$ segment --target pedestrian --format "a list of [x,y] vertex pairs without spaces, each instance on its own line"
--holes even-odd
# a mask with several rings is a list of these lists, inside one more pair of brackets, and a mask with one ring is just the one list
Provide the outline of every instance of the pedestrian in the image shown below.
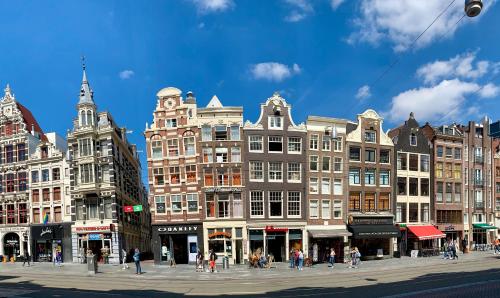
[[63,266],[62,265],[62,254],[60,250],[57,250],[56,253],[56,265],[59,267]]
[[494,243],[494,254],[497,254],[497,252],[500,253],[500,240],[497,238]]
[[463,239],[462,240],[462,248],[464,255],[467,247],[467,242],[465,238]]
[[81,264],[87,263],[86,262],[85,249],[84,247],[80,247],[80,252],[79,250]]
[[295,251],[294,264],[295,262],[295,268],[298,268],[299,262],[299,256],[300,252],[297,248]]
[[330,249],[329,262],[329,267],[333,268],[335,263],[335,254],[336,256],[334,248],[332,248]]
[[26,261],[28,263],[28,267],[30,267],[30,257],[28,249],[25,249],[24,252],[23,265],[21,266],[25,266]]
[[196,272],[203,272],[203,261],[204,257],[200,250],[200,249],[197,250],[196,263]]
[[289,266],[292,270],[293,269],[295,268],[295,253],[294,249],[291,249],[289,257]]
[[302,250],[301,248],[299,253],[298,260],[298,270],[302,271],[303,269],[304,255]]
[[454,241],[453,249],[454,259],[456,256],[456,259],[458,259],[458,255],[457,251],[459,251],[459,248],[458,239]]
[[127,253],[125,249],[126,248],[122,248],[122,270],[129,269],[129,267],[127,263]]
[[209,261],[210,272],[214,273],[213,272],[215,271],[216,273],[216,261],[218,257],[217,257],[216,253],[212,250],[210,250]]
[[135,249],[134,253],[133,258],[136,268],[136,274],[138,275],[142,274],[140,262],[140,252],[138,248],[135,248]]
[[105,264],[109,264],[109,250],[108,246],[106,246],[101,249],[101,253],[103,257],[103,263]]

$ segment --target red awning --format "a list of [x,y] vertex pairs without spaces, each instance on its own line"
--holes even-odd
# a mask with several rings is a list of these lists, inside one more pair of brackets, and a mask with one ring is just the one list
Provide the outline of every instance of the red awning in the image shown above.
[[436,239],[441,238],[445,238],[446,236],[445,234],[433,226],[408,226],[408,229],[420,240]]

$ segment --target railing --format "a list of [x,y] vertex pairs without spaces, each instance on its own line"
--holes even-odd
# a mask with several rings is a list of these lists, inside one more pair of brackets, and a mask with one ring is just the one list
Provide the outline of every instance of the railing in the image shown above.
[[474,179],[474,185],[477,186],[483,186],[484,181],[482,180],[484,179]]
[[484,207],[484,202],[475,202],[474,206],[476,210],[477,209],[483,209]]
[[475,156],[474,159],[475,163],[483,163],[484,159],[483,156]]

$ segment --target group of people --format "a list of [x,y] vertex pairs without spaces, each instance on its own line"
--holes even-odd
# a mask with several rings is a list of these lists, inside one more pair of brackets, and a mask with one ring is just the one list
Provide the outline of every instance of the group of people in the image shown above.
[[267,267],[269,262],[270,256],[267,256],[263,253],[262,248],[258,248],[250,255],[249,259],[249,263],[251,267],[256,267],[263,268]]
[[290,268],[293,269],[303,270],[304,258],[305,258],[302,249],[291,249],[289,259],[290,264]]
[[350,255],[351,259],[349,268],[358,268],[359,264],[360,264],[361,254],[359,251],[357,247],[353,247],[350,253]]
[[457,251],[459,251],[459,244],[457,240],[448,239],[444,244],[444,251],[443,258],[448,259],[458,259],[458,256]]

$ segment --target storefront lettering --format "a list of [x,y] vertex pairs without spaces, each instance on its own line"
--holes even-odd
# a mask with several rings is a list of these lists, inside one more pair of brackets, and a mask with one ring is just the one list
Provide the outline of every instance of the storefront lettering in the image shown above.
[[208,193],[215,192],[240,192],[242,191],[241,188],[227,187],[210,187],[205,189],[205,192],[210,192]]
[[158,228],[158,232],[182,232],[197,231],[199,227],[195,226],[173,226],[171,227],[160,227]]
[[349,219],[351,220],[350,224],[355,225],[378,225],[393,224],[393,222],[392,218],[359,218],[353,217],[355,218]]
[[110,226],[98,226],[96,227],[76,227],[76,231],[84,232],[91,231],[110,231]]
[[40,234],[40,237],[44,236],[46,234],[51,234],[53,233],[52,228],[51,230],[48,226],[47,228],[43,228]]
[[447,226],[445,227],[445,231],[450,231],[455,230],[455,227],[452,225]]

